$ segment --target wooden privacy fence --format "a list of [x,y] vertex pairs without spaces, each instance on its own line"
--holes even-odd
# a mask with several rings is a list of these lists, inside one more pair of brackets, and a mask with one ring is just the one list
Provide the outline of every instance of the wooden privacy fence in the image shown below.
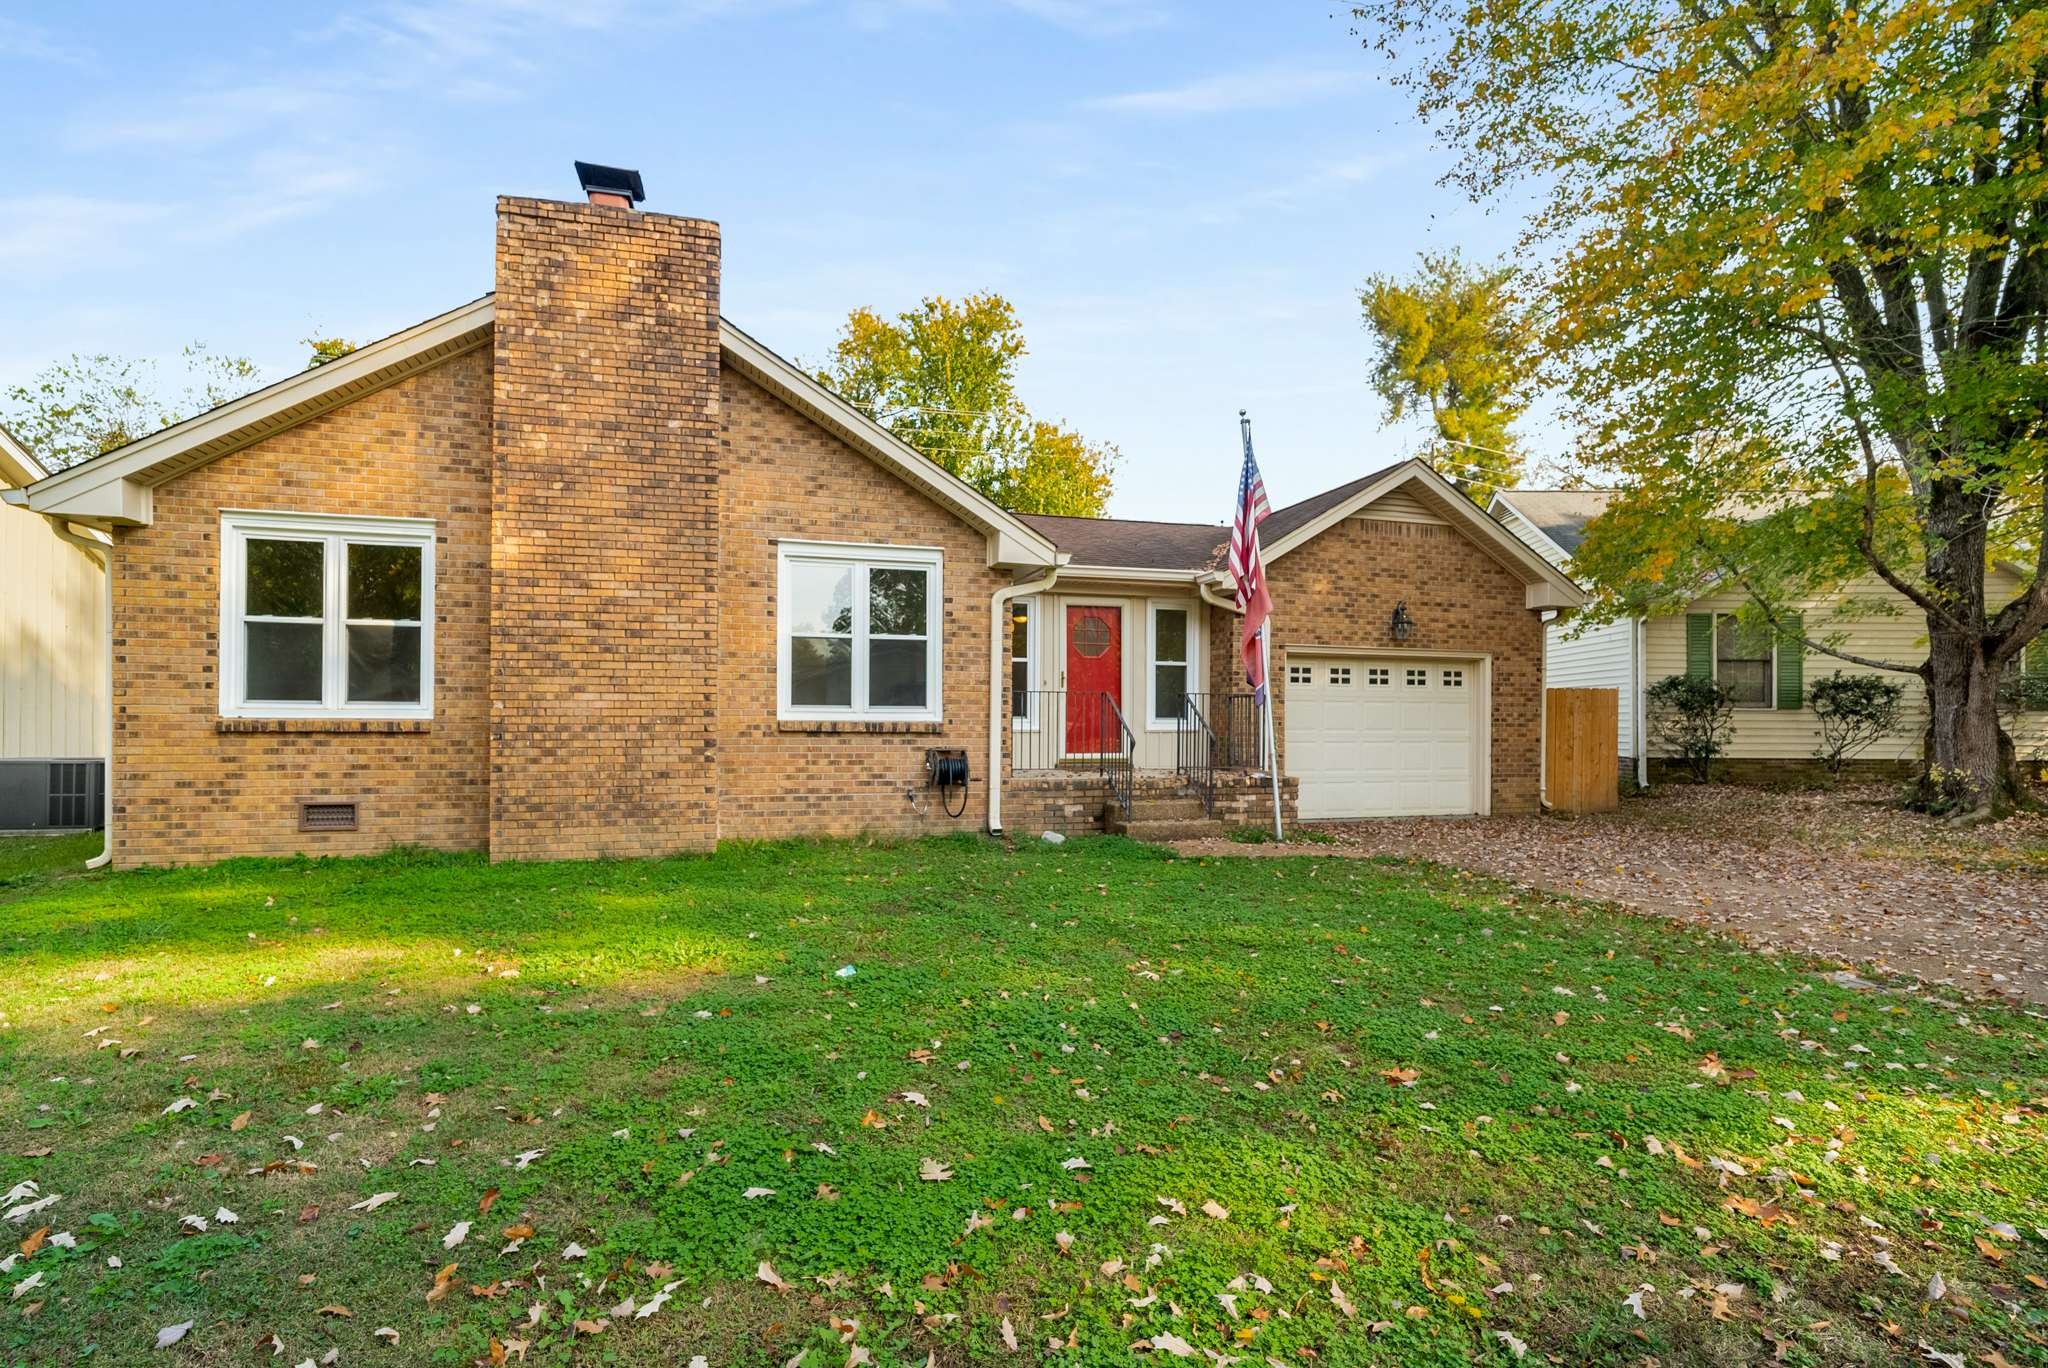
[[1618,690],[1597,688],[1547,689],[1546,694],[1546,796],[1554,809],[1574,813],[1609,811],[1618,808]]

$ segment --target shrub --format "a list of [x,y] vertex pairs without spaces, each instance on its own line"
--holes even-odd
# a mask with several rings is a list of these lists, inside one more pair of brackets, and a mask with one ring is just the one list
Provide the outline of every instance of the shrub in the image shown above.
[[1898,683],[1873,674],[1845,675],[1839,671],[1815,683],[1807,695],[1820,727],[1820,741],[1815,753],[1838,779],[1845,761],[1894,729],[1900,720],[1905,689]]
[[1712,761],[1723,753],[1733,733],[1733,707],[1729,691],[1714,680],[1674,674],[1653,684],[1645,693],[1651,738],[1665,754],[1684,763],[1698,783],[1710,780]]

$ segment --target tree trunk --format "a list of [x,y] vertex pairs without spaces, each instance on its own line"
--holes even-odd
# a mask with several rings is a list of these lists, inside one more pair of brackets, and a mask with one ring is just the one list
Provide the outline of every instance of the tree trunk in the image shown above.
[[1922,803],[1929,808],[1985,816],[2010,805],[2013,798],[2012,767],[1999,719],[1996,670],[1990,665],[1980,638],[1962,634],[1931,620],[1928,687],[1930,717],[1929,772],[1922,780]]
[[1971,494],[1955,482],[1938,479],[1928,489],[1927,578],[1932,595],[1956,622],[1929,613],[1929,653],[1926,679],[1930,721],[1927,774],[1920,781],[1923,807],[1983,817],[2010,805],[2014,797],[2014,772],[2007,760],[1998,710],[1998,672],[1989,660],[1984,609],[1986,544],[1982,494]]

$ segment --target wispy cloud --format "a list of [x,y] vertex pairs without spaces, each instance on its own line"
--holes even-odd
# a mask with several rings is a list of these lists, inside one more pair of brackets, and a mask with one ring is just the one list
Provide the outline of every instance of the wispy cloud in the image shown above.
[[1208,76],[1176,86],[1097,97],[1082,102],[1086,108],[1132,114],[1173,117],[1291,108],[1339,95],[1362,84],[1363,72],[1339,67],[1314,66],[1308,67],[1270,64],[1251,69]]
[[57,39],[47,30],[16,19],[0,17],[0,64],[37,62],[71,66],[85,66],[91,64],[92,54],[84,47]]
[[141,201],[71,194],[39,194],[0,199],[0,281],[33,282],[89,262],[107,265],[125,264],[133,259],[137,238],[143,230],[155,231],[169,215],[166,207]]
[[1116,36],[1166,25],[1169,19],[1167,8],[1154,0],[1006,0],[1010,8],[1069,30],[1094,36]]

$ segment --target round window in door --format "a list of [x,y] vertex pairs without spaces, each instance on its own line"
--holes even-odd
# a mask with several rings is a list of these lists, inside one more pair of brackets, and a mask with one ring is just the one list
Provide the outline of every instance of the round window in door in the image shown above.
[[1099,658],[1110,648],[1112,637],[1109,626],[1101,617],[1087,616],[1074,623],[1071,632],[1071,647],[1077,654],[1090,659]]

